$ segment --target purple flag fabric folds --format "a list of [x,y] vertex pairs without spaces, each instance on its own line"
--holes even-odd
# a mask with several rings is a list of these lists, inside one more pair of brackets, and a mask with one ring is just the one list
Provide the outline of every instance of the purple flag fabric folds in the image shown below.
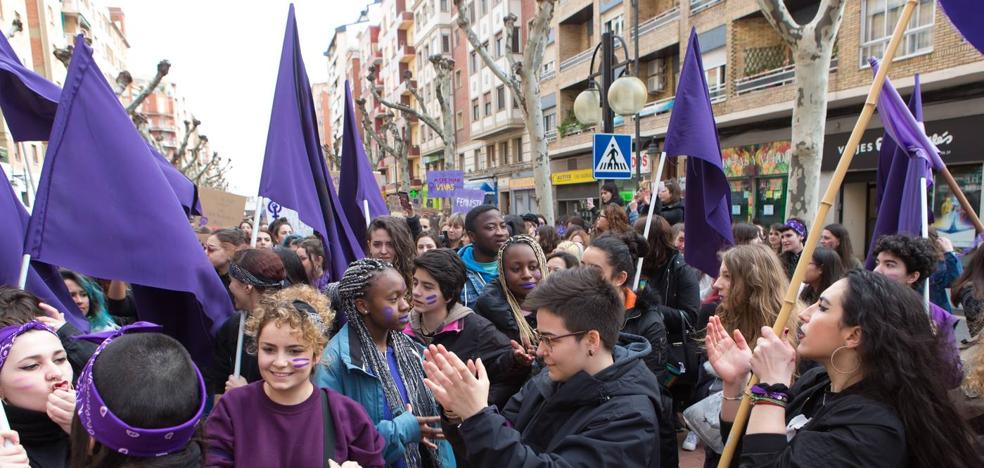
[[685,228],[688,236],[684,256],[688,264],[713,277],[718,277],[720,262],[718,255],[719,251],[734,244],[732,234],[730,210],[731,204],[731,192],[723,167],[721,152],[702,62],[696,30],[692,29],[685,58],[680,75],[675,104],[670,119],[665,144],[665,152],[669,157],[687,155],[685,205],[687,209]]
[[300,51],[294,9],[292,4],[289,10],[273,104],[259,189],[259,194],[297,212],[300,220],[312,227],[322,238],[328,258],[326,271],[332,281],[339,281],[350,263],[364,256],[362,245],[354,233],[355,230],[365,230],[365,225],[351,225],[347,222],[328,171],[318,137],[313,96]]
[[984,53],[984,22],[984,3],[980,0],[938,0],[950,21],[969,43],[982,53]]
[[199,198],[198,187],[187,177],[176,168],[162,155],[147,142],[147,146],[153,157],[182,206],[186,214],[190,216],[201,216],[203,213]]
[[[19,271],[23,254],[24,236],[30,217],[23,205],[17,200],[5,174],[0,167],[0,221],[0,225],[4,226],[4,235],[0,237],[0,285],[16,287],[19,277]],[[24,289],[38,297],[45,303],[65,314],[65,319],[82,331],[89,331],[89,325],[83,314],[74,304],[56,268],[40,262],[32,262],[28,274],[27,282]]]
[[[133,156],[146,154],[146,142],[136,130],[93,59],[91,50],[80,34],[77,39],[50,138],[33,213],[27,230],[24,251],[39,261],[72,269],[95,277],[121,280],[133,284],[139,318],[163,325],[166,333],[180,340],[199,363],[207,362],[212,350],[212,335],[233,311],[230,298],[219,277],[205,255],[165,177],[154,158]],[[153,288],[151,297],[143,293],[143,288]]]
[[[876,201],[878,205],[878,214],[872,235],[865,264],[868,269],[874,269],[876,259],[872,254],[880,236],[899,233],[920,236],[923,222],[931,222],[922,218],[921,209],[920,190],[928,190],[932,185],[932,169],[943,167],[937,149],[927,138],[921,124],[922,114],[919,76],[916,74],[914,90],[907,108],[887,77],[879,97],[877,108],[885,129],[879,156],[876,190]],[[872,72],[877,73],[877,61],[872,60]],[[927,180],[926,186],[920,185],[923,177]],[[935,154],[936,165],[929,159]]]
[[364,147],[355,110],[349,82],[345,81],[345,103],[344,122],[341,151],[341,163],[338,192],[345,218],[351,222],[354,233],[359,240],[360,245],[366,245],[366,222],[364,210],[364,201],[368,201],[370,219],[390,214],[388,210],[375,177]]
[[6,35],[0,32],[0,106],[15,141],[47,141],[61,91],[59,87],[23,65],[7,40]]

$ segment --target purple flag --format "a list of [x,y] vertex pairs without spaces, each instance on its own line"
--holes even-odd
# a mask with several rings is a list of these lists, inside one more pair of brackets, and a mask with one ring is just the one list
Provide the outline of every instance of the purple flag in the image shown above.
[[348,80],[345,81],[345,108],[343,133],[341,151],[341,165],[339,179],[339,199],[346,219],[352,223],[352,229],[361,246],[366,245],[366,223],[364,211],[364,201],[368,201],[370,218],[387,215],[389,211],[383,198],[364,148]]
[[[16,287],[18,283],[20,266],[22,262],[24,238],[30,216],[22,204],[18,200],[1,167],[0,170],[0,225],[5,226],[5,234],[0,237],[0,285]],[[31,262],[25,289],[41,299],[45,303],[64,313],[66,320],[82,331],[89,331],[89,325],[82,312],[74,304],[57,269],[41,262]]]
[[[912,135],[919,133],[926,137],[921,127],[922,113],[921,93],[919,76],[915,75],[915,84],[908,108],[904,105],[897,91],[887,78],[879,97],[878,108],[885,130],[880,149],[876,190],[876,200],[878,207],[876,222],[872,235],[865,264],[868,269],[874,269],[876,259],[872,254],[880,236],[891,234],[903,234],[920,235],[922,226],[920,190],[928,190],[932,185],[931,163],[925,155],[934,153],[939,161],[937,148],[926,140],[930,147],[926,149],[916,149],[918,138]],[[906,135],[907,146],[900,146],[892,133]],[[877,62],[872,61],[872,72],[877,74]],[[927,186],[920,186],[922,177],[926,178]],[[908,152],[905,147],[914,148]]]
[[[230,298],[219,277],[207,259],[196,236],[189,226],[184,212],[156,161],[143,155],[147,153],[146,141],[136,130],[93,59],[92,51],[79,34],[67,73],[66,82],[53,126],[32,216],[27,230],[24,251],[39,261],[68,268],[94,277],[121,280],[133,284],[140,319],[164,325],[166,333],[180,340],[199,363],[207,362],[212,350],[212,335],[233,311]],[[167,290],[167,294],[143,295],[141,287]]]
[[696,31],[692,28],[685,58],[680,74],[675,103],[670,119],[665,142],[665,152],[669,157],[687,155],[685,205],[689,214],[685,217],[685,228],[687,239],[684,256],[688,264],[713,277],[718,277],[720,262],[717,252],[734,244],[732,234],[730,210],[731,204],[731,192],[723,167],[721,152],[708,90]]
[[951,22],[969,43],[982,53],[984,53],[984,12],[984,3],[980,0],[940,0],[940,3]]
[[312,93],[301,55],[293,5],[289,10],[260,183],[259,194],[297,212],[300,219],[322,236],[328,260],[329,279],[339,281],[350,262],[364,257],[362,246],[353,231],[365,229],[364,225],[351,225],[347,222],[328,171],[319,141]]
[[[889,79],[886,77],[877,105],[878,112],[883,124],[885,131],[897,145],[908,153],[927,161],[932,168],[938,170],[944,165],[940,158],[938,150],[925,133],[923,125],[916,120]],[[869,62],[872,67],[872,72],[877,74],[878,66],[878,61],[870,57]]]
[[147,142],[147,146],[149,150],[182,206],[186,214],[190,216],[201,216],[203,213],[199,198],[198,188],[193,182],[176,168],[162,155]]
[[61,91],[59,87],[21,64],[19,59],[7,40],[6,35],[0,32],[0,106],[15,141],[44,141],[48,140],[58,101]]

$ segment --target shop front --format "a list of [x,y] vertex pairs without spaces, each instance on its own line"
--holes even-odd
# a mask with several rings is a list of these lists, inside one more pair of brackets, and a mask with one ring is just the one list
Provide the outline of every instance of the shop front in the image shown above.
[[599,188],[598,183],[593,176],[592,168],[587,168],[553,173],[550,180],[556,189],[556,198],[558,205],[557,216],[579,216],[584,217],[590,212],[587,208],[586,199],[598,197]]
[[509,180],[508,185],[510,193],[509,200],[509,213],[514,214],[536,213],[536,201],[534,195],[534,179],[531,175],[526,177],[513,177]]
[[767,225],[784,221],[786,209],[786,190],[788,182],[788,164],[791,153],[791,145],[789,141],[776,141],[767,143],[738,146],[722,149],[722,155],[725,172],[731,186],[731,214],[734,222],[757,222]]

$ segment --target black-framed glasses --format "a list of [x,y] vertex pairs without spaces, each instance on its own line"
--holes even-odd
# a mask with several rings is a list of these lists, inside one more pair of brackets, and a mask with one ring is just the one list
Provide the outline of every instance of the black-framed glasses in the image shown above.
[[539,335],[539,342],[544,345],[548,349],[552,349],[555,343],[556,343],[560,340],[568,337],[577,336],[587,333],[587,331],[582,331],[561,335],[555,336]]

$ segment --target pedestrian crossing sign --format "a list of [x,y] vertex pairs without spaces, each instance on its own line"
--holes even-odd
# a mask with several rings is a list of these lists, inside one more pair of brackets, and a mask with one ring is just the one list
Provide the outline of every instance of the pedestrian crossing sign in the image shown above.
[[633,176],[630,163],[632,139],[631,135],[595,133],[593,140],[593,174],[596,180],[607,179],[629,179]]

